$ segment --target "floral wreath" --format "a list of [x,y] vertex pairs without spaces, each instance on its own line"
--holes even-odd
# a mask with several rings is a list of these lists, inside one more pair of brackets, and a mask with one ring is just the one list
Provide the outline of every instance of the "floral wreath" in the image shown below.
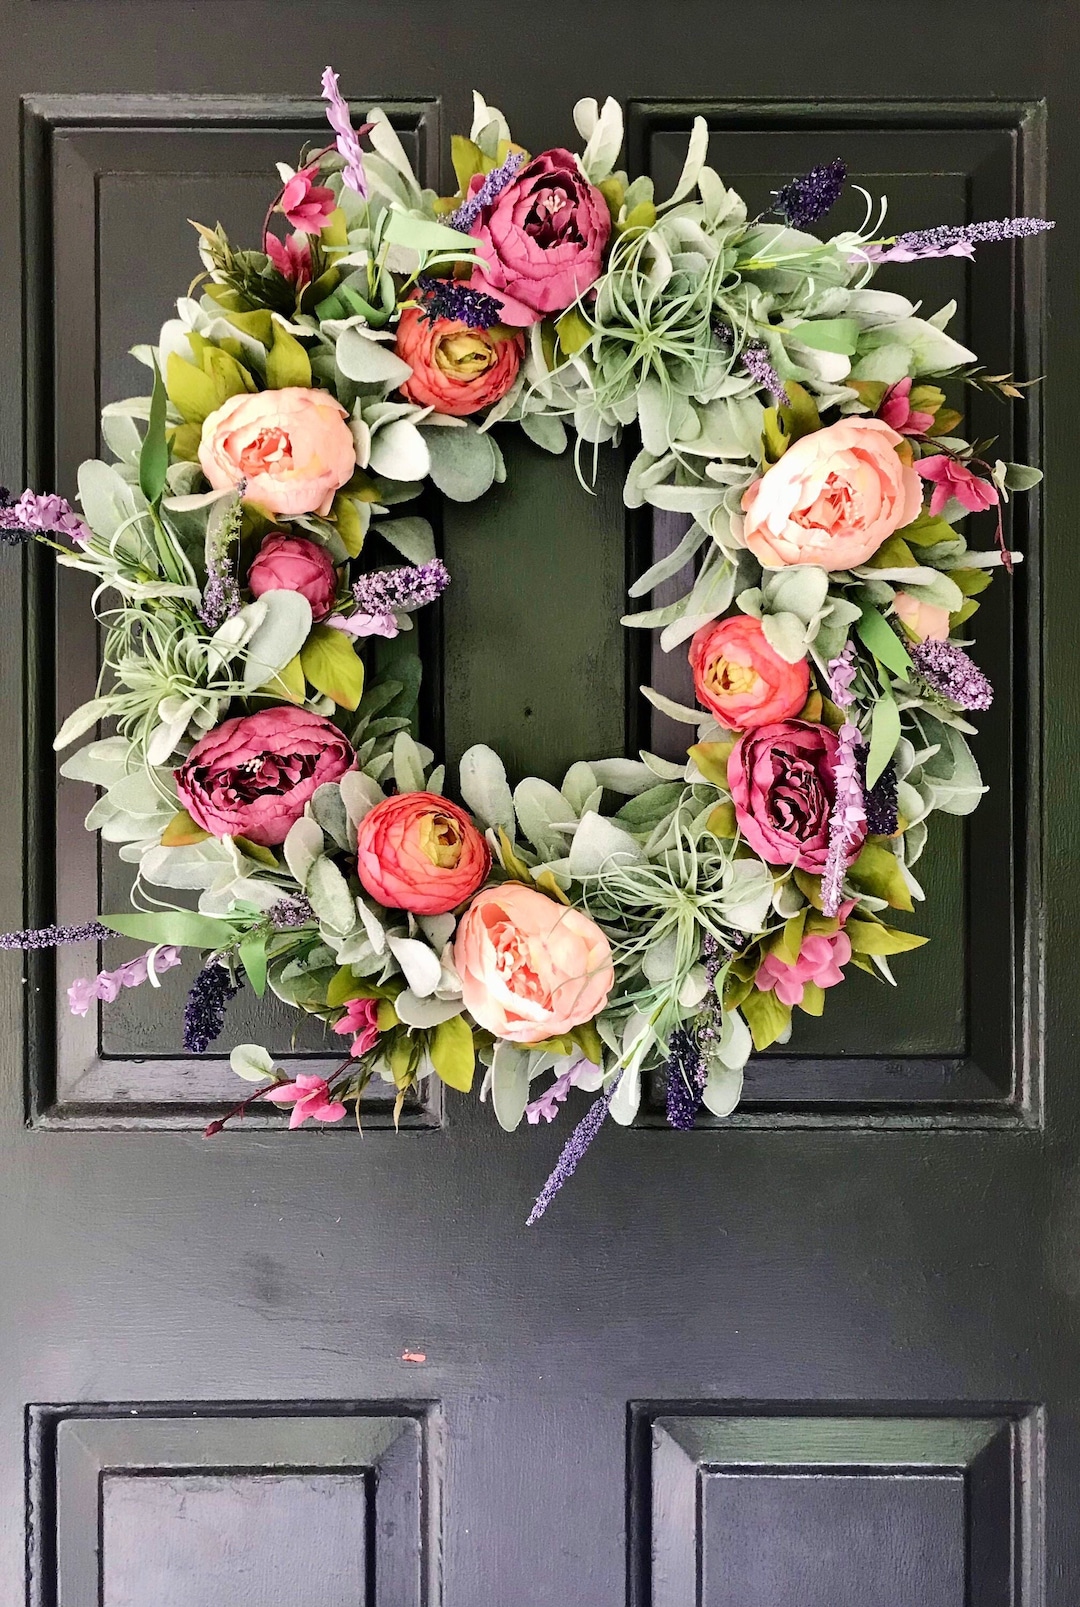
[[[822,240],[807,230],[831,210],[847,180],[839,159],[789,182],[756,219],[706,162],[707,124],[696,118],[676,190],[658,203],[650,179],[615,171],[623,133],[618,104],[581,100],[573,113],[585,150],[527,153],[478,94],[471,134],[451,142],[459,193],[447,200],[421,188],[383,111],[356,130],[329,67],[322,82],[335,142],[282,175],[258,250],[234,248],[221,228],[198,228],[205,282],[136,356],[152,371],[152,394],[104,408],[102,434],[116,461],[81,465],[78,514],[58,496],[0,497],[0,537],[46,540],[62,565],[91,574],[106,641],[99,693],[64,722],[59,750],[106,722],[113,733],[80,748],[61,771],[101,789],[87,820],[136,870],[131,913],[4,936],[2,946],[31,948],[124,935],[151,945],[143,955],[69,988],[73,1013],[162,974],[191,946],[205,957],[184,1009],[184,1048],[205,1052],[242,984],[319,1018],[344,1043],[333,1075],[289,1077],[258,1044],[233,1049],[232,1069],[259,1087],[208,1134],[258,1100],[291,1108],[290,1126],[340,1121],[376,1078],[406,1093],[429,1076],[467,1093],[477,1065],[501,1126],[555,1119],[573,1086],[595,1093],[531,1213],[541,1215],[605,1119],[634,1120],[644,1074],[663,1068],[672,1127],[735,1109],[749,1053],[789,1038],[794,1008],[817,1016],[849,963],[891,983],[890,958],[926,941],[888,918],[924,897],[915,873],[933,811],[969,813],[984,790],[966,739],[993,695],[963,636],[995,569],[1020,560],[1004,546],[1001,505],[1040,476],[966,441],[939,380],[1020,397],[1010,375],[987,375],[945,329],[954,307],[923,320],[905,297],[871,287],[878,264],[973,253],[975,243],[1033,235],[1051,225],[1024,217],[881,237],[880,223]],[[449,584],[428,522],[406,509],[429,479],[446,497],[469,502],[505,476],[493,425],[513,423],[553,454],[574,437],[578,468],[631,425],[641,434],[623,500],[693,516],[687,535],[631,588],[640,597],[699,559],[691,590],[677,602],[624,620],[688,651],[698,709],[644,693],[697,736],[680,765],[651,755],[574,763],[560,788],[530,776],[511,789],[496,753],[475,745],[461,759],[457,803],[444,796],[444,769],[414,734],[420,669],[410,618]],[[997,545],[972,551],[958,524],[980,510],[997,510]],[[382,546],[404,562],[364,562]]]

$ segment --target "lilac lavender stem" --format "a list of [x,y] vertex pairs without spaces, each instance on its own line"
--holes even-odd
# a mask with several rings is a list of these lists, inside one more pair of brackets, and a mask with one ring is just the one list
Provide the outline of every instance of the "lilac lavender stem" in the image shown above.
[[950,641],[927,640],[909,647],[910,656],[920,676],[931,689],[966,710],[982,711],[991,707],[994,689],[988,679],[962,648]]
[[449,584],[450,577],[443,562],[437,558],[421,565],[372,572],[356,581],[352,588],[358,610],[368,617],[392,616],[397,611],[411,612],[437,599]]
[[830,821],[827,854],[821,885],[823,913],[829,917],[836,916],[843,898],[843,880],[866,818],[863,788],[860,776],[859,752],[863,739],[857,726],[847,719],[838,734],[839,742],[835,763],[835,799]]
[[369,194],[363,162],[363,154],[359,136],[369,125],[359,132],[353,128],[348,106],[339,89],[338,76],[328,65],[324,71],[321,83],[323,97],[327,102],[326,117],[336,136],[335,145],[345,164],[342,173],[342,183],[364,199]]
[[901,262],[949,256],[973,257],[975,244],[1031,237],[1054,227],[1053,221],[1030,217],[1014,217],[1001,220],[988,220],[962,225],[944,225],[925,230],[907,231],[893,241],[869,244],[857,254],[875,263],[894,261]]
[[554,1197],[570,1178],[599,1131],[608,1112],[611,1100],[621,1079],[621,1072],[607,1091],[596,1098],[565,1144],[556,1164],[535,1202],[526,1225],[534,1225],[544,1214]]
[[7,545],[20,545],[37,536],[66,537],[79,546],[84,546],[91,540],[91,531],[66,500],[52,494],[38,495],[26,489],[14,504],[6,488],[0,487],[0,543]]
[[511,152],[502,165],[488,173],[479,187],[465,199],[461,205],[445,220],[451,229],[467,234],[486,207],[490,206],[505,187],[512,181],[525,159],[524,154],[519,152]]
[[53,925],[38,929],[0,934],[0,950],[41,950],[54,948],[62,945],[103,941],[117,935],[99,922],[91,921],[80,925],[68,926]]

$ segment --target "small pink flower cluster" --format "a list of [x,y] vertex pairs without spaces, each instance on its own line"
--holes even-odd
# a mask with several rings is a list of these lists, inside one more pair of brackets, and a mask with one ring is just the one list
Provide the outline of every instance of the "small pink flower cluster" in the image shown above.
[[173,946],[163,946],[150,950],[112,970],[104,970],[92,979],[76,979],[68,988],[70,1014],[84,1017],[95,1000],[107,1003],[114,1002],[122,988],[136,988],[151,978],[151,966],[154,977],[182,963],[182,950]]

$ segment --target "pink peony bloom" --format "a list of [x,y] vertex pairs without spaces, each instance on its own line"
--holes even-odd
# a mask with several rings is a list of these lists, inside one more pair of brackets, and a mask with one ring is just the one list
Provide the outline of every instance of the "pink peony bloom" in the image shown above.
[[375,1045],[380,1034],[377,1022],[378,1004],[374,999],[364,998],[349,1001],[345,1008],[345,1015],[335,1023],[332,1030],[339,1035],[353,1034],[350,1052],[356,1059],[369,1052]]
[[[826,864],[835,789],[838,738],[824,725],[791,720],[764,725],[746,733],[736,744],[728,760],[728,782],[739,828],[750,847],[769,865],[795,865],[814,874],[821,874]],[[867,830],[864,820],[852,839],[851,855],[857,854]]]
[[760,620],[750,616],[738,615],[704,625],[691,640],[689,655],[697,700],[714,714],[719,722],[729,729],[744,730],[798,714],[806,701],[809,689],[809,666],[805,658],[793,665],[780,657],[766,640]]
[[331,189],[316,185],[317,170],[312,168],[300,171],[286,183],[278,204],[278,208],[292,228],[307,234],[317,234],[325,226],[336,206],[335,196]]
[[[503,322],[526,327],[540,321],[547,314],[564,311],[599,278],[611,229],[610,215],[604,197],[584,176],[574,155],[557,147],[538,156],[521,168],[469,230],[486,265],[475,268],[467,286],[501,301]],[[474,175],[469,188],[478,192],[485,182],[482,175]]]
[[153,971],[155,976],[182,963],[182,955],[179,948],[172,946],[161,946],[156,951],[150,950],[112,970],[104,970],[92,979],[77,978],[68,988],[69,1009],[72,1015],[85,1016],[94,1000],[110,1003],[117,998],[122,988],[138,987],[148,980],[150,975],[150,960],[153,955]]
[[379,804],[364,817],[358,831],[358,875],[366,891],[383,906],[425,915],[446,913],[472,895],[485,882],[492,862],[488,843],[462,808],[440,796],[423,791],[396,795]]
[[942,454],[936,454],[922,459],[916,465],[918,474],[934,484],[930,507],[931,514],[936,516],[942,512],[951,498],[956,498],[968,510],[973,512],[984,511],[999,502],[998,489],[990,482],[977,476],[967,465]]
[[894,604],[896,615],[919,642],[929,639],[943,641],[949,637],[950,615],[947,608],[926,603],[901,589],[895,593]]
[[396,354],[413,369],[412,376],[399,387],[407,399],[420,405],[433,407],[437,413],[460,417],[471,415],[499,400],[514,384],[524,352],[524,337],[466,325],[448,318],[428,319],[415,309],[404,310],[397,327]]
[[313,541],[302,537],[293,537],[281,532],[272,532],[264,538],[248,572],[247,583],[253,596],[258,597],[271,590],[288,590],[300,593],[310,604],[314,621],[322,621],[334,606],[337,588],[337,573],[332,560],[326,550]]
[[329,514],[335,493],[350,479],[356,467],[355,447],[343,406],[326,391],[293,386],[232,396],[203,422],[198,460],[207,479],[215,490],[232,489],[245,482],[247,499],[274,514],[290,518],[313,512]]
[[593,920],[578,909],[568,907],[521,883],[510,882],[480,891],[458,925],[453,961],[461,979],[464,1003],[476,1022],[500,1038],[527,1045],[561,1035],[594,1018],[604,1007],[615,981],[609,940]]
[[851,943],[845,932],[841,930],[832,935],[812,934],[803,938],[797,962],[793,965],[786,964],[774,954],[768,954],[762,962],[755,977],[755,986],[762,991],[774,991],[781,1003],[792,1007],[802,1003],[805,985],[810,982],[824,989],[844,981],[842,968],[851,958]]
[[291,234],[283,241],[267,230],[264,239],[264,248],[273,265],[288,283],[300,289],[311,281],[312,267],[310,246],[302,235]]
[[913,409],[909,400],[913,382],[910,377],[905,377],[890,388],[885,394],[876,416],[899,433],[906,435],[922,435],[933,426],[935,413]]
[[797,440],[743,495],[744,535],[747,546],[766,570],[801,564],[832,570],[853,568],[866,562],[890,535],[917,517],[923,504],[918,475],[895,451],[904,438],[881,419],[857,416],[843,419]]
[[330,1099],[327,1081],[319,1076],[300,1074],[294,1082],[278,1085],[266,1091],[262,1097],[276,1104],[283,1105],[292,1104],[294,1108],[289,1123],[290,1129],[299,1127],[308,1119],[326,1123],[338,1122],[347,1114],[345,1104]]
[[181,766],[174,773],[181,803],[200,827],[216,837],[242,836],[263,847],[281,844],[319,786],[336,780],[356,764],[353,749],[341,731],[330,720],[289,704],[228,720],[197,742]]

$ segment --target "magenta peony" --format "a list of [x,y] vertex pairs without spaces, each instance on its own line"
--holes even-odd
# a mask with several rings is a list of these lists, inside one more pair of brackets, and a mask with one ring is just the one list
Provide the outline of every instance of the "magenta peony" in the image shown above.
[[[818,875],[824,870],[827,856],[830,818],[835,798],[835,766],[839,740],[826,726],[790,720],[764,725],[746,733],[736,744],[728,760],[728,782],[739,828],[750,847],[768,864],[796,866]],[[852,849],[857,853],[867,830],[863,821]]]
[[290,536],[282,532],[273,532],[265,537],[249,569],[247,583],[253,596],[258,597],[271,590],[286,590],[298,592],[305,597],[311,606],[313,618],[317,621],[323,619],[334,608],[337,586],[337,573],[329,554],[315,542],[305,538]]

